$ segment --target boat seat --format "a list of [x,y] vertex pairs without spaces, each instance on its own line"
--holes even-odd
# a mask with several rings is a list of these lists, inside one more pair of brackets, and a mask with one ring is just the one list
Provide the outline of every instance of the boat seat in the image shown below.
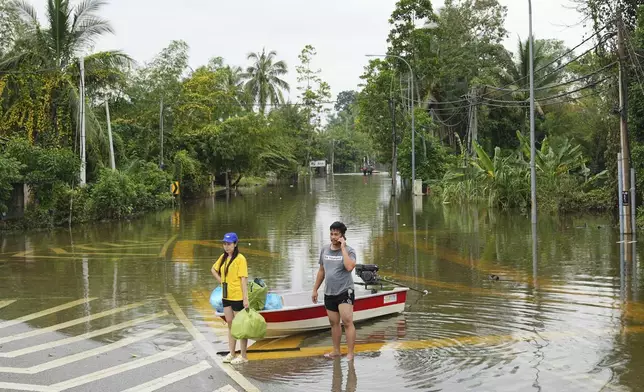
[[281,295],[282,302],[284,307],[297,307],[301,306],[312,305],[311,300],[310,291],[305,293],[290,293]]

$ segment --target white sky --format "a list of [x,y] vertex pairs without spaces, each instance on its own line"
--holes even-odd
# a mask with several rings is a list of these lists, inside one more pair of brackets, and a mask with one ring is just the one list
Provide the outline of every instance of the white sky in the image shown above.
[[[97,44],[96,50],[122,49],[140,63],[147,62],[173,39],[184,39],[190,47],[190,65],[195,68],[206,63],[212,57],[221,56],[230,64],[246,66],[246,53],[261,51],[262,47],[277,51],[279,58],[286,61],[290,71],[286,79],[291,85],[291,99],[297,98],[295,66],[299,63],[297,57],[304,45],[310,44],[316,47],[318,53],[313,66],[322,69],[322,78],[331,85],[333,100],[341,90],[357,89],[363,69],[368,60],[364,55],[370,53],[385,53],[387,44],[386,39],[390,28],[388,20],[397,0],[183,0],[179,1],[161,0],[108,0],[109,4],[103,8],[102,16],[110,20],[117,35],[103,37]],[[537,38],[559,38],[571,48],[582,41],[587,31],[580,26],[566,27],[575,24],[582,18],[575,10],[570,9],[570,0],[534,0],[533,30]],[[528,35],[528,0],[499,0],[509,8],[505,28],[510,32],[505,44],[511,50],[515,50],[518,34],[524,40]],[[30,0],[42,19],[47,0]],[[433,1],[435,10],[444,4],[442,0]]]

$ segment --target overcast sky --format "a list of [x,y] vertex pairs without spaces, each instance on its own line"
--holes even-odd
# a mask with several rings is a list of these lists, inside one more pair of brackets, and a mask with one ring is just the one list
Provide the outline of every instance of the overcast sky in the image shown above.
[[[385,53],[386,39],[390,28],[388,20],[397,0],[179,0],[109,0],[101,15],[110,20],[116,31],[116,35],[103,37],[96,45],[97,50],[120,49],[132,56],[138,63],[145,63],[173,40],[182,39],[190,45],[190,65],[195,68],[206,63],[211,57],[222,56],[228,64],[247,65],[246,56],[249,51],[261,51],[262,47],[277,51],[279,58],[286,61],[290,71],[287,80],[291,85],[291,99],[297,100],[295,65],[299,62],[297,56],[306,43],[313,45],[318,53],[314,66],[322,69],[322,78],[330,84],[334,100],[338,92],[357,88],[359,78],[368,59],[363,56],[368,53]],[[533,30],[537,38],[561,38],[570,48],[579,43],[588,32],[577,24],[581,17],[571,6],[570,0],[534,0]],[[519,34],[523,40],[528,36],[528,0],[500,0],[508,9],[506,28],[510,33],[505,46],[514,51]],[[42,19],[47,0],[30,0]],[[443,5],[443,0],[433,1],[435,10]]]

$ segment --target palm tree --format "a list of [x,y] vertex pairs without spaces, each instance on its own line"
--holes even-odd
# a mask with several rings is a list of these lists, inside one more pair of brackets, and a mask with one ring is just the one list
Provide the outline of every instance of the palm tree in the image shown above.
[[[55,87],[47,92],[50,96],[43,102],[50,102],[50,107],[45,109],[49,113],[51,126],[56,136],[59,131],[59,116],[66,116],[60,111],[65,103],[73,113],[71,119],[78,119],[79,58],[100,36],[114,32],[109,22],[98,15],[98,10],[107,3],[102,0],[84,0],[75,6],[71,5],[69,0],[48,0],[46,8],[46,22],[43,27],[39,21],[35,9],[25,0],[17,0],[13,2],[25,25],[25,34],[17,40],[12,52],[0,59],[0,70],[23,70],[34,71],[44,78],[49,78]],[[100,89],[112,86],[124,77],[123,69],[133,63],[132,58],[119,51],[105,51],[85,56],[85,84],[91,96]],[[87,111],[87,134],[90,150],[97,155],[96,160],[101,160],[101,150],[106,147],[104,130],[99,124],[92,111]],[[21,99],[19,93],[14,99]]]
[[264,48],[261,53],[249,53],[247,59],[254,63],[248,67],[242,77],[246,80],[245,87],[255,103],[257,101],[261,113],[265,115],[265,109],[268,103],[274,104],[284,102],[282,90],[290,91],[289,84],[279,77],[287,73],[287,64],[283,61],[274,62],[274,59],[277,54],[274,50],[267,53]]
[[[26,0],[14,2],[27,27],[27,35],[22,39],[29,42],[28,49],[19,51],[12,58],[6,59],[5,64],[15,63],[29,56],[32,66],[54,67],[62,71],[77,64],[77,57],[90,46],[95,43],[96,39],[105,34],[113,34],[114,31],[108,21],[100,17],[96,13],[106,2],[102,0],[86,0],[72,7],[69,0],[49,0],[46,9],[46,18],[47,22],[45,28],[41,26],[34,8]],[[129,65],[132,60],[126,55],[119,51],[106,51],[87,56],[85,61],[90,69],[95,61],[99,65],[118,66]]]
[[[547,40],[534,40],[533,55],[535,98],[535,109],[543,116],[543,112],[538,100],[550,95],[557,91],[555,85],[565,78],[565,73],[558,69],[568,57],[559,55],[566,50],[557,41]],[[517,49],[518,59],[514,61],[511,53],[506,52],[505,69],[501,71],[501,82],[510,88],[507,89],[512,91],[511,96],[516,99],[527,101],[529,99],[530,71],[529,40],[519,40]]]

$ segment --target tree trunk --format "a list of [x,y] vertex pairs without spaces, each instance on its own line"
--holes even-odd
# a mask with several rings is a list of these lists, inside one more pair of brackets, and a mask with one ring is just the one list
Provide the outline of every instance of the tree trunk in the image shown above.
[[232,187],[236,187],[242,178],[243,176],[244,175],[240,173],[238,178],[237,179],[232,185]]

